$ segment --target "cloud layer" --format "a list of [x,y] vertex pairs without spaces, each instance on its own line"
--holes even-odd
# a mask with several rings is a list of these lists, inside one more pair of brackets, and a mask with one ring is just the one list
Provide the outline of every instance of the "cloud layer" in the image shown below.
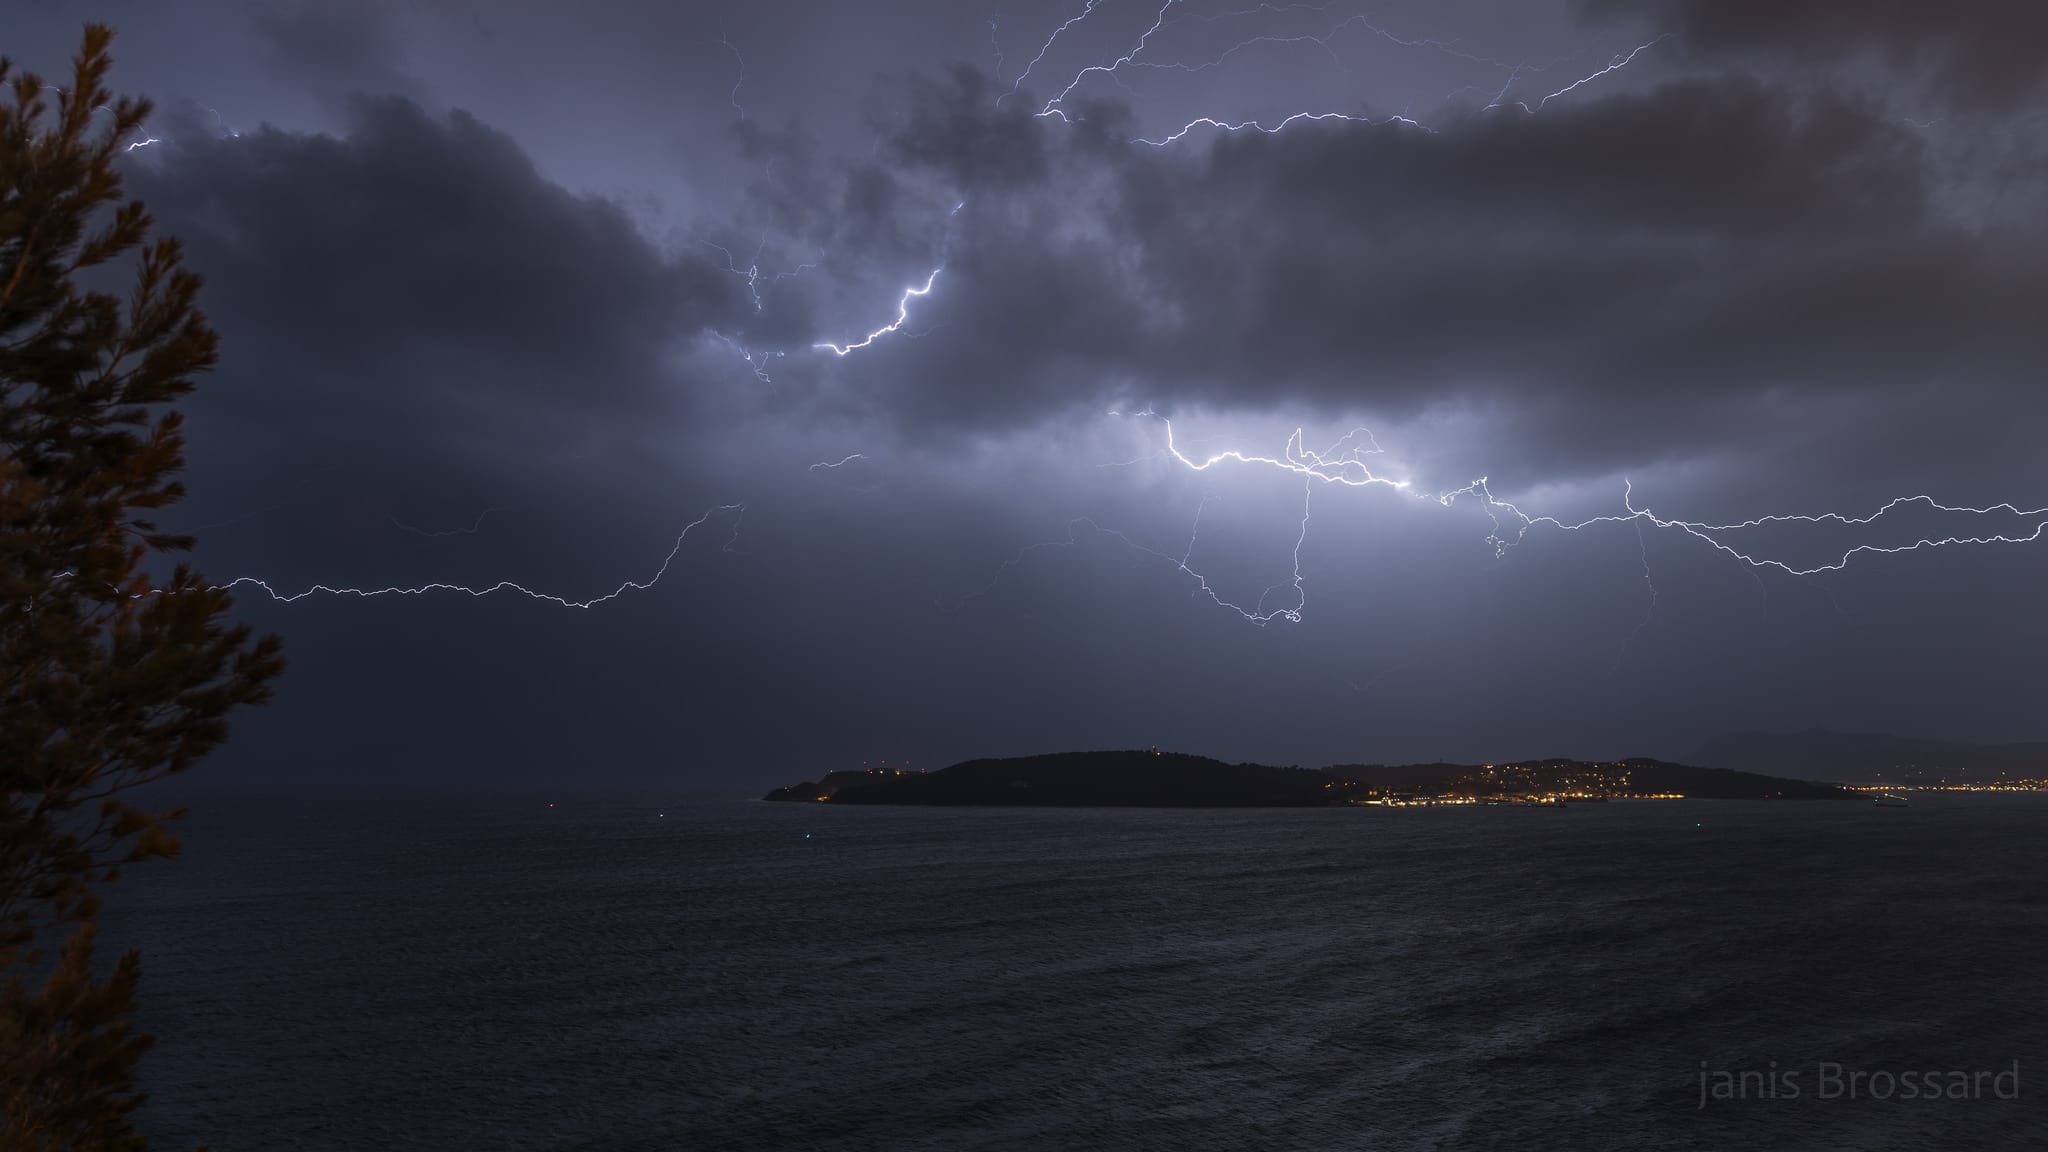
[[[375,32],[336,39],[302,18],[248,17],[240,34],[271,53],[241,83],[279,84],[288,58],[331,120],[225,134],[197,102],[134,161],[133,188],[189,247],[226,359],[194,401],[191,522],[214,574],[371,585],[505,579],[582,599],[648,573],[705,507],[744,501],[746,515],[686,544],[658,587],[587,614],[492,598],[246,605],[299,653],[292,686],[237,754],[341,778],[387,753],[458,776],[603,761],[624,775],[775,778],[860,751],[930,758],[1151,742],[1300,762],[1461,755],[1682,753],[1713,730],[1815,723],[2011,736],[2039,631],[2033,552],[1939,552],[1806,582],[1760,577],[1680,534],[1536,532],[1499,559],[1484,511],[1240,467],[1195,474],[1159,457],[1159,426],[1103,413],[1154,408],[1207,450],[1275,452],[1297,424],[1325,442],[1363,421],[1387,450],[1374,464],[1429,489],[1479,477],[1538,511],[1618,511],[1624,474],[1663,513],[1858,510],[1915,490],[1980,502],[2026,497],[2048,347],[2033,315],[2048,285],[2029,80],[2001,54],[2031,28],[2026,10],[1985,4],[1938,28],[1910,8],[1673,3],[1643,13],[1587,4],[1560,36],[1646,19],[1672,48],[1534,112],[1453,101],[1396,122],[1366,104],[1274,134],[1196,129],[1169,148],[1132,142],[1162,111],[1149,88],[1088,85],[1053,119],[978,68],[936,65],[987,46],[924,45],[899,21],[913,70],[881,68],[858,101],[772,64],[784,46],[750,37],[744,121],[716,38],[676,84],[702,106],[681,114],[661,69],[553,76],[574,114],[500,98],[472,113],[444,107],[447,78],[550,55],[509,22],[447,59],[394,8]],[[1259,630],[1210,600],[1192,570],[1240,606],[1308,597],[1303,623]],[[815,347],[874,333],[936,268],[899,328],[844,358]],[[1938,94],[1938,124],[1900,115],[1900,92],[1875,78]],[[1247,52],[1237,83],[1283,91],[1290,75]],[[687,169],[687,196],[644,187],[667,164]],[[603,58],[603,28],[563,58]]]

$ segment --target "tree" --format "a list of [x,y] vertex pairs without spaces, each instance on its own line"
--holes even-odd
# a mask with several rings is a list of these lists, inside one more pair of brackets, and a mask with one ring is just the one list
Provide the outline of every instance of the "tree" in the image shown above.
[[[183,812],[156,810],[129,797],[134,788],[189,769],[226,737],[229,712],[265,700],[283,665],[279,640],[227,622],[232,600],[181,563],[158,584],[144,565],[153,558],[190,549],[192,538],[161,532],[147,516],[182,497],[183,421],[173,406],[216,361],[216,337],[196,305],[199,277],[183,270],[177,241],[151,238],[153,222],[140,202],[123,202],[118,160],[152,109],[146,99],[112,99],[104,88],[112,31],[88,24],[69,87],[58,90],[0,60],[0,1017],[0,1150],[141,1148],[129,1115],[140,1102],[134,1069],[149,1040],[130,1027],[140,963],[132,950],[100,977],[92,961],[98,890],[129,864],[175,855],[180,845],[167,826]],[[133,278],[127,301],[86,284],[117,275]]]

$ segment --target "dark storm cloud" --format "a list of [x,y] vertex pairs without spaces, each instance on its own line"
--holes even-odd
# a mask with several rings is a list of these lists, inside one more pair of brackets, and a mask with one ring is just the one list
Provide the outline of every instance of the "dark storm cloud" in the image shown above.
[[394,455],[496,439],[496,463],[546,464],[549,451],[581,428],[673,394],[671,356],[685,340],[743,315],[736,281],[697,255],[663,256],[613,203],[572,195],[541,176],[516,142],[459,111],[440,119],[399,98],[356,101],[346,135],[299,134],[269,128],[219,140],[191,125],[134,177],[134,189],[190,251],[190,263],[208,278],[205,303],[229,341],[224,386],[241,394],[230,418],[255,431],[306,428],[319,439],[374,441]]
[[[1678,532],[1537,532],[1498,558],[1481,508],[1317,486],[1305,541],[1300,480],[1247,466],[1192,473],[1156,456],[1158,427],[1101,413],[1151,402],[1207,447],[1274,451],[1294,424],[1372,423],[1393,466],[1431,487],[1483,474],[1534,512],[1618,511],[1624,466],[1640,501],[1672,514],[1870,511],[1872,494],[2029,501],[2042,350],[2025,307],[2042,292],[2038,154],[1952,131],[1947,104],[1893,100],[1879,50],[1796,76],[1734,40],[1686,58],[1678,36],[1534,114],[1431,106],[1441,92],[1496,91],[1506,75],[1471,59],[1349,32],[1327,46],[1260,44],[1205,72],[1129,71],[1084,82],[1062,123],[998,93],[1078,3],[1002,4],[1000,83],[949,62],[992,60],[987,8],[763,2],[738,5],[391,4],[348,12],[212,0],[122,15],[120,83],[201,113],[152,127],[167,143],[135,154],[133,189],[187,246],[225,355],[191,400],[191,501],[177,509],[208,575],[372,587],[505,581],[581,600],[648,577],[705,507],[746,503],[687,540],[657,585],[583,612],[507,594],[238,601],[248,620],[287,632],[295,668],[277,704],[242,723],[220,771],[252,778],[784,782],[868,756],[960,757],[1157,742],[1226,756],[1292,760],[1668,753],[1721,729],[1815,723],[1996,734],[2030,716],[2041,550],[2012,547],[1861,560],[1837,578],[1762,578]],[[1488,58],[1565,60],[1513,89],[1548,92],[1650,36],[1577,22],[1570,4],[1432,3],[1374,13],[1401,36],[1441,36]],[[1156,42],[1158,62],[1210,60],[1241,36],[1321,30],[1349,9],[1199,21],[1243,2],[1186,3]],[[1201,115],[1403,109],[1433,127],[1296,124],[1279,136],[1198,131],[1165,150],[1132,143]],[[1032,73],[1042,90],[1122,51],[1155,8],[1108,0]],[[1228,599],[1272,607],[1300,560],[1307,613],[1260,630],[1200,595],[1182,557]],[[902,329],[841,360],[812,346],[871,333],[942,262]],[[83,8],[9,48],[61,63]]]
[[913,110],[891,141],[893,180],[931,176],[968,200],[938,293],[916,308],[927,335],[876,347],[871,363],[899,419],[1001,425],[1108,399],[1402,415],[1461,402],[1505,405],[1530,420],[1550,452],[1597,467],[1655,452],[1681,455],[1710,447],[1774,394],[1810,399],[1871,395],[1963,372],[1999,385],[2048,363],[2027,303],[2048,286],[2035,235],[2002,225],[1973,230],[1946,214],[1922,136],[1870,104],[1827,89],[1790,90],[1725,75],[1545,109],[1465,113],[1433,127],[1312,124],[1160,149],[1127,143],[1115,108],[1095,107],[1073,127],[991,108],[974,81],[914,89]]
[[393,5],[379,0],[359,0],[344,6],[300,1],[256,8],[250,12],[250,24],[269,66],[281,76],[331,97],[364,93],[414,95],[421,85],[403,70],[402,34],[394,18]]
[[1622,0],[1581,0],[1582,11],[1594,19],[1634,18],[1660,29],[1678,33],[1692,52],[1705,56],[1742,55],[1807,66],[1816,59],[1836,60],[1875,50],[1889,70],[1924,73],[1957,99],[1971,105],[1997,105],[2042,92],[2048,81],[2048,8],[2034,0],[1962,0],[1930,4],[1919,0],[1654,0],[1647,4]]

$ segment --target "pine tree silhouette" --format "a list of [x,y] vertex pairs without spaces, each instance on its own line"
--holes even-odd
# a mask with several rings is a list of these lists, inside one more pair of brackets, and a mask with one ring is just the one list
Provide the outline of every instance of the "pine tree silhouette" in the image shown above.
[[[199,277],[183,270],[176,240],[151,237],[152,220],[140,202],[124,201],[116,161],[152,109],[146,99],[113,99],[105,88],[112,31],[88,24],[69,85],[58,90],[0,60],[0,570],[0,1107],[0,1150],[136,1149],[137,1063],[150,1042],[130,1025],[141,967],[132,950],[101,978],[91,962],[100,889],[126,865],[174,855],[180,846],[167,825],[183,813],[152,810],[123,797],[137,786],[189,769],[226,737],[229,712],[265,700],[283,665],[279,641],[226,622],[231,599],[181,564],[158,585],[143,567],[150,558],[191,548],[192,539],[160,532],[148,516],[182,497],[183,422],[174,405],[216,361],[216,337],[196,305]],[[134,276],[127,300],[83,287],[81,274],[97,267]]]

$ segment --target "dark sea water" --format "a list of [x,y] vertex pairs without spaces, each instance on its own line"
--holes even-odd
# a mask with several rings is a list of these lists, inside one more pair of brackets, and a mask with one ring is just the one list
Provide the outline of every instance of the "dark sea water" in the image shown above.
[[[270,1149],[2022,1149],[2048,1147],[2048,796],[1935,798],[1902,810],[1831,802],[1638,802],[1548,810],[937,810],[722,803],[477,800],[203,801],[187,827],[187,858],[125,879],[110,933],[145,948],[145,1021],[161,1038],[147,1065],[147,1125],[159,1148]],[[2008,1071],[2017,1060],[2019,1099],[1916,1099],[1822,1098],[1822,1061],[1848,1072]],[[1701,1102],[1701,1069],[1768,1071],[1793,1072],[1801,1096]]]

